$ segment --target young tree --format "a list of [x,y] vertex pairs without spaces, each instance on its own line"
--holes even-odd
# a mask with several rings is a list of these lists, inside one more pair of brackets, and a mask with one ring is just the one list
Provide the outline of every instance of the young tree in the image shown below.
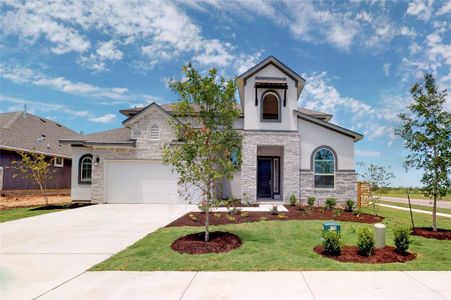
[[233,127],[240,114],[235,97],[236,84],[234,80],[226,80],[222,77],[218,78],[216,69],[211,69],[206,76],[202,76],[189,64],[183,67],[185,78],[179,81],[171,81],[169,85],[179,96],[179,102],[175,104],[174,111],[182,122],[171,122],[177,136],[181,142],[175,145],[167,146],[163,149],[163,162],[172,166],[179,176],[179,184],[182,188],[181,194],[188,200],[199,201],[196,197],[196,190],[201,192],[201,197],[199,205],[205,213],[205,241],[209,241],[209,217],[210,209],[217,206],[216,191],[217,184],[225,177],[231,179],[236,168],[230,158],[233,151],[239,151],[241,144],[241,136]]
[[414,101],[408,106],[410,114],[402,113],[398,115],[403,124],[401,128],[396,130],[396,134],[403,138],[405,147],[410,150],[405,162],[404,166],[408,169],[413,167],[417,169],[423,169],[424,172],[421,180],[424,185],[424,190],[426,194],[433,199],[432,227],[434,232],[437,230],[436,221],[436,212],[437,200],[446,195],[450,187],[450,181],[449,176],[450,172],[451,148],[451,141],[450,137],[451,127],[451,114],[444,109],[447,93],[446,89],[439,92],[435,84],[435,80],[431,74],[424,74],[424,84],[416,83],[411,89],[411,94]]
[[368,182],[370,189],[370,198],[372,203],[373,211],[378,216],[380,194],[379,197],[374,197],[376,192],[378,191],[380,192],[390,184],[390,179],[394,178],[394,174],[390,171],[389,172],[390,167],[386,168],[386,167],[373,164],[368,165],[362,162],[359,162],[358,165],[365,169],[364,173],[360,175],[364,181]]
[[48,206],[47,183],[52,176],[51,170],[50,168],[53,162],[53,158],[47,159],[45,155],[36,153],[19,152],[20,157],[21,155],[21,160],[13,161],[12,164],[13,168],[19,172],[12,177],[22,176],[21,177],[31,180],[39,186],[41,193],[45,201],[45,205]]

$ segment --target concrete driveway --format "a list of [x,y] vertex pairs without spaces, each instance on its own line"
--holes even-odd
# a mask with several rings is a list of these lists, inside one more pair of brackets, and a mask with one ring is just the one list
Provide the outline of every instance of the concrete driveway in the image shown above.
[[142,238],[149,233],[167,224],[176,218],[192,210],[194,206],[188,205],[140,204],[107,204],[86,207],[17,220],[0,224],[0,249],[1,253],[0,266],[0,299],[31,299],[43,295],[70,280],[80,275],[92,266],[104,260]]

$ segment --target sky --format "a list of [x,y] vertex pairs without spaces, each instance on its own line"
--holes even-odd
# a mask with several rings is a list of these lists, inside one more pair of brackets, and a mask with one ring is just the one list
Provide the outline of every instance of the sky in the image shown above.
[[[403,161],[407,153],[400,138],[393,131],[401,126],[396,114],[404,112],[411,101],[409,91],[414,82],[421,82],[424,72],[433,73],[441,90],[451,86],[451,1],[424,0],[404,1],[269,1],[261,0],[227,1],[214,0],[200,1],[106,1],[102,0],[90,1],[24,1],[2,0],[0,6],[0,112],[21,111],[26,103],[28,112],[57,121],[77,131],[88,133],[120,127],[125,117],[118,113],[120,109],[145,105],[152,102],[165,103],[177,101],[177,97],[167,86],[168,79],[181,79],[181,67],[190,61],[201,72],[216,67],[220,74],[228,78],[237,76],[268,56],[273,55],[305,78],[307,83],[298,101],[299,106],[334,114],[332,122],[366,135],[363,140],[355,144],[355,158],[357,162],[372,163],[389,167],[396,176],[390,183],[394,186],[420,186],[421,171],[403,169]],[[451,96],[447,97],[446,109],[451,111]]]

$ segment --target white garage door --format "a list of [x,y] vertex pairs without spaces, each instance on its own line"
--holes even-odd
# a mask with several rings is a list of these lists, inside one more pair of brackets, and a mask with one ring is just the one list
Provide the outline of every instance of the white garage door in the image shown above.
[[185,203],[185,201],[179,197],[177,190],[177,175],[171,172],[171,168],[157,161],[105,161],[105,199],[107,203]]

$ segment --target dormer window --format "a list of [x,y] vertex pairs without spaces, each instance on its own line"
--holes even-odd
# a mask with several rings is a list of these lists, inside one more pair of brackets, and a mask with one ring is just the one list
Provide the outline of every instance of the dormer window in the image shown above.
[[277,93],[272,91],[268,91],[263,95],[261,103],[262,109],[261,108],[262,117],[261,115],[262,120],[275,121],[280,121],[280,99]]

